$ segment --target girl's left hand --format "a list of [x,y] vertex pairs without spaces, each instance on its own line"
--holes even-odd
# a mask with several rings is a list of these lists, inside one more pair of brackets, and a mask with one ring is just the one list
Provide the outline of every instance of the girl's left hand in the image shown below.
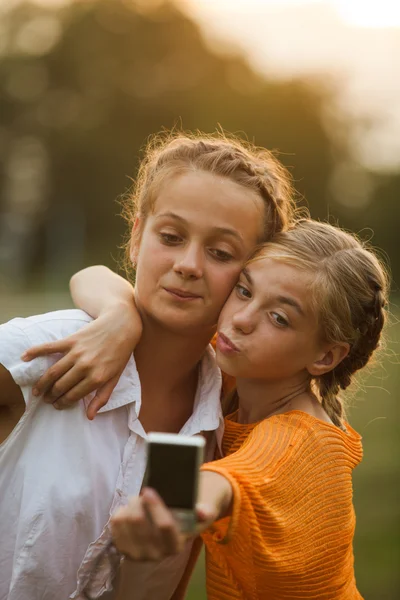
[[33,389],[34,395],[42,396],[45,403],[53,404],[57,409],[67,408],[95,390],[97,394],[91,400],[87,410],[88,419],[93,419],[99,409],[107,403],[141,335],[142,323],[134,303],[123,311],[119,305],[95,319],[72,335],[64,339],[30,348],[22,357],[25,362],[41,356],[59,354],[64,355],[48,369],[36,383]]
[[111,519],[111,530],[115,545],[120,552],[129,558],[135,560],[159,560],[165,557],[179,553],[188,539],[197,535],[207,528],[215,519],[217,515],[211,508],[203,504],[196,507],[199,525],[195,532],[189,534],[180,532],[179,526],[172,513],[153,489],[144,488],[140,496],[131,498],[128,505],[119,509]]

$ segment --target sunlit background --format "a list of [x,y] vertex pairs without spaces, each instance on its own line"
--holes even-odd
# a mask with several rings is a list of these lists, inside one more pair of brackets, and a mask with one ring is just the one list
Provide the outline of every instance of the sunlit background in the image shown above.
[[[171,126],[212,131],[220,127],[279,152],[281,160],[291,169],[298,191],[316,218],[327,218],[357,232],[381,249],[389,259],[393,276],[392,318],[386,355],[360,391],[350,418],[364,438],[365,458],[355,475],[355,500],[358,519],[355,548],[357,581],[365,600],[398,600],[400,596],[400,555],[399,412],[397,401],[400,390],[398,351],[400,339],[398,309],[400,198],[400,3],[395,0],[169,0],[43,0],[32,2],[0,0],[0,319],[68,306],[67,283],[71,273],[89,264],[104,263],[117,270],[124,227],[116,200],[126,191],[136,171],[141,149],[150,134]],[[205,597],[201,564],[188,597],[194,600]]]

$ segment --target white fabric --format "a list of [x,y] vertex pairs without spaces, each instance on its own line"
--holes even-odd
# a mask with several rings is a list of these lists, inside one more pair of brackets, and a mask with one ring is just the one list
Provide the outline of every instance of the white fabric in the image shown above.
[[[18,318],[0,326],[0,361],[10,372],[23,393],[27,408],[11,435],[0,447],[0,600],[65,600],[72,598],[90,598],[114,598],[111,584],[120,560],[103,551],[111,540],[107,526],[110,515],[131,496],[139,494],[145,470],[145,433],[139,420],[141,401],[140,381],[133,356],[124,371],[109,401],[92,422],[87,419],[85,409],[90,398],[86,398],[69,410],[58,411],[32,395],[32,386],[58,357],[41,357],[29,363],[21,361],[20,356],[28,347],[62,338],[75,332],[92,319],[80,310],[67,310],[22,319]],[[182,429],[181,434],[193,435],[202,431],[218,430],[217,437],[221,440],[223,424],[220,402],[221,377],[210,346],[202,361],[193,414]],[[132,564],[133,595],[123,600],[169,600],[186,565],[190,549],[189,545],[182,554],[155,564]],[[211,459],[216,436],[212,435],[208,445],[207,460]]]

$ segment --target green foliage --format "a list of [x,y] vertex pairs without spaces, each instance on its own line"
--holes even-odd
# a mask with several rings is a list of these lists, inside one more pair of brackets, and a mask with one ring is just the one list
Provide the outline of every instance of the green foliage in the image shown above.
[[[333,163],[333,147],[320,116],[332,93],[327,86],[300,80],[276,82],[256,73],[239,54],[215,55],[207,46],[198,27],[170,2],[161,3],[156,10],[143,11],[137,3],[120,0],[99,0],[90,2],[73,2],[61,11],[32,5],[19,5],[4,19],[9,35],[9,51],[0,56],[0,80],[5,82],[0,101],[0,125],[4,143],[4,168],[0,182],[0,209],[6,210],[10,203],[7,181],[15,152],[15,142],[32,138],[42,144],[47,158],[46,185],[41,204],[30,216],[32,252],[26,253],[22,238],[22,254],[34,275],[50,267],[55,280],[88,263],[104,262],[113,266],[111,258],[121,241],[124,225],[116,215],[119,209],[115,201],[128,187],[137,167],[140,151],[150,133],[175,126],[212,132],[219,126],[279,152],[283,162],[290,167],[300,192],[306,195],[315,216],[327,216],[327,182]],[[26,32],[39,19],[49,19],[43,33],[29,36]],[[11,205],[18,218],[22,209],[17,187]],[[45,53],[43,46],[53,30],[56,41]],[[80,245],[83,249],[74,258],[70,253]],[[79,219],[85,232],[76,229]],[[33,176],[31,190],[38,184]]]

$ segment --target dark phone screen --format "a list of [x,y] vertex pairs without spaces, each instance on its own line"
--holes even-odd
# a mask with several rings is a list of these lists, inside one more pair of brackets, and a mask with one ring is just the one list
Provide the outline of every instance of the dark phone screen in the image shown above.
[[198,447],[194,446],[185,446],[156,443],[150,443],[148,449],[147,481],[146,485],[155,489],[163,499],[166,505],[172,508],[189,509],[193,509],[195,502],[195,485],[198,467],[197,458]]

